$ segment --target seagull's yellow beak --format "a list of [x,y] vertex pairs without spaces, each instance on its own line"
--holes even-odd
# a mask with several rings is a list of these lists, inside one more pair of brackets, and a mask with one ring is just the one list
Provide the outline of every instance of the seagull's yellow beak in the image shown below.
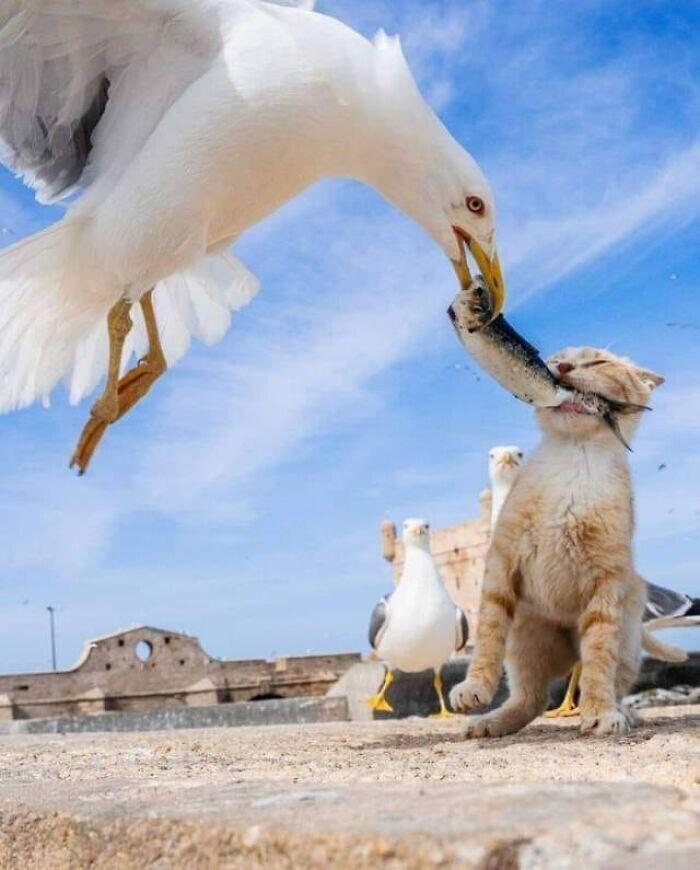
[[516,468],[518,467],[518,463],[514,456],[510,454],[506,454],[501,457],[497,462],[497,466],[500,468],[510,468],[508,467]]
[[451,261],[459,279],[461,287],[465,289],[471,284],[472,280],[467,258],[467,251],[471,254],[490,291],[493,309],[493,318],[502,312],[505,299],[505,289],[498,254],[494,251],[493,255],[489,258],[479,243],[461,229],[457,227],[453,227],[458,242],[460,253],[460,259]]

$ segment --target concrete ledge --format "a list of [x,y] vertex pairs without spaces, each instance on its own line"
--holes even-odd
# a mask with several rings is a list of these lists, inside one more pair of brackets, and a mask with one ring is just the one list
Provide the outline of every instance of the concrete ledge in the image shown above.
[[85,716],[16,720],[8,722],[0,722],[0,734],[23,734],[144,731],[216,727],[255,726],[343,721],[349,721],[348,703],[345,697],[325,698],[308,697],[227,704],[204,707],[169,709],[144,712],[115,712]]

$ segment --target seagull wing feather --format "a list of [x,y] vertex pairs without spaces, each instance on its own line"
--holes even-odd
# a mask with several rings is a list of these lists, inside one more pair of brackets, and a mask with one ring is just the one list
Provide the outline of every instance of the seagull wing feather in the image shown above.
[[[37,191],[37,198],[48,203],[106,176],[118,177],[177,97],[208,68],[222,47],[222,31],[251,5],[245,0],[39,0],[4,0],[0,7],[0,160]],[[276,0],[277,4],[310,8],[314,5],[299,0]]]
[[661,618],[671,618],[684,616],[692,606],[692,600],[686,595],[647,581],[647,601],[644,617],[645,621]]
[[386,627],[387,615],[387,606],[392,593],[390,592],[378,601],[373,610],[370,619],[368,636],[371,647],[376,650]]

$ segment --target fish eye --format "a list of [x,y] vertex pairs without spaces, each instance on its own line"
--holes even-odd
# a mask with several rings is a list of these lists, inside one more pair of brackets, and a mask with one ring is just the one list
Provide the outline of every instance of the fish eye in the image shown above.
[[466,200],[467,207],[472,213],[479,214],[483,213],[485,207],[484,202],[480,197],[476,196],[469,196]]

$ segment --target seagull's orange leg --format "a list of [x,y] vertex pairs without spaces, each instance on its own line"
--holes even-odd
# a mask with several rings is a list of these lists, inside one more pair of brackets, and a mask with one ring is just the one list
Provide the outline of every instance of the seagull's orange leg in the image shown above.
[[119,407],[116,419],[120,418],[130,410],[139,400],[145,396],[153,384],[166,370],[167,364],[160,340],[153,306],[151,290],[141,298],[140,303],[143,312],[149,345],[147,355],[140,359],[136,366],[124,375],[119,382],[118,391]]
[[571,673],[565,696],[558,708],[546,712],[545,716],[549,718],[567,717],[580,715],[580,710],[578,706],[575,702],[575,695],[578,688],[581,674],[581,663],[577,662]]
[[[108,316],[108,325],[110,340],[110,356],[107,382],[102,398],[93,406],[90,419],[84,429],[70,467],[75,466],[83,474],[107,426],[124,416],[148,391],[157,378],[166,370],[167,366],[159,336],[153,307],[151,290],[141,298],[140,303],[143,312],[149,344],[148,353],[119,380],[118,375],[124,341],[129,329],[119,339],[117,331],[113,332]],[[131,323],[127,307],[126,312],[130,329]]]
[[443,692],[443,683],[439,669],[435,669],[433,684],[439,701],[440,709],[437,714],[431,714],[435,718],[451,718],[456,714],[454,714],[448,710],[445,704]]
[[118,388],[122,353],[125,340],[132,326],[130,314],[131,303],[122,298],[110,309],[107,318],[109,345],[109,353],[107,377],[102,395],[92,406],[89,418],[83,429],[69,466],[70,468],[77,467],[79,474],[83,474],[98,443],[107,425],[117,419],[119,409]]

